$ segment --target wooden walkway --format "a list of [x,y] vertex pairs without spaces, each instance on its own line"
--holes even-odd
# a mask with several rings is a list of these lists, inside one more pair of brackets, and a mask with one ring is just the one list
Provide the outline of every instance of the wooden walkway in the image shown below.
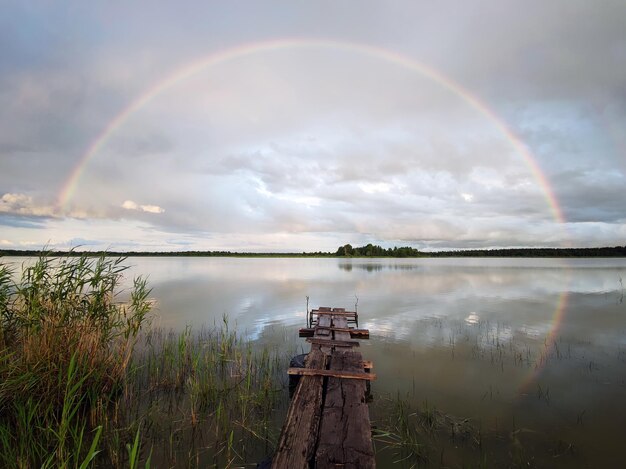
[[300,330],[300,336],[308,337],[307,342],[311,343],[311,349],[305,361],[305,368],[290,368],[289,373],[301,376],[290,405],[271,467],[277,469],[324,468],[375,468],[368,408],[366,401],[366,382],[375,378],[375,374],[366,372],[373,367],[371,362],[364,362],[360,353],[354,350],[360,344],[351,338],[369,338],[369,331],[348,327],[352,322],[358,326],[358,313],[347,312],[342,308],[321,308],[311,311],[308,328]]

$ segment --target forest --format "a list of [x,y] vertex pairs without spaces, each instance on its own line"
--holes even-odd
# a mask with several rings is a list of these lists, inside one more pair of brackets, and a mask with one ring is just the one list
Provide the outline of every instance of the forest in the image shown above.
[[114,251],[86,251],[70,250],[66,251],[48,250],[14,250],[8,249],[0,250],[0,256],[38,256],[44,253],[54,256],[79,256],[84,255],[98,257],[102,256],[117,257],[225,257],[384,257],[405,258],[428,257],[561,257],[626,257],[626,246],[581,248],[550,248],[546,247],[530,248],[467,249],[459,250],[424,251],[408,246],[385,248],[371,243],[360,247],[354,247],[350,244],[342,245],[334,252],[274,252],[266,253],[219,251],[180,251],[158,252],[126,251],[122,252]]

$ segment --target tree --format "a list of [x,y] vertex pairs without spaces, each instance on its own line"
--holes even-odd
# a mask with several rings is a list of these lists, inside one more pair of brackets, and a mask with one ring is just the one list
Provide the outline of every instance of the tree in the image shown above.
[[353,248],[350,244],[346,244],[346,245],[339,247],[336,254],[339,256],[351,256],[353,253]]

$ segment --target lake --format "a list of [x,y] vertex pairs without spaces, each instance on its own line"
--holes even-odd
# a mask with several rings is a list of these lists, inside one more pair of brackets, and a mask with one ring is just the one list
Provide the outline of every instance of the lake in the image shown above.
[[[435,412],[443,424],[432,435],[432,443],[441,449],[441,466],[457,467],[484,462],[488,468],[507,460],[508,465],[539,467],[616,467],[623,464],[623,431],[626,425],[626,259],[451,259],[217,258],[131,258],[128,282],[133,275],[148,275],[155,304],[154,325],[179,330],[221,323],[226,314],[229,324],[260,345],[286,351],[309,350],[304,340],[297,337],[297,328],[306,326],[306,309],[325,305],[359,311],[359,327],[370,329],[370,340],[361,342],[364,359],[373,360],[378,379],[372,383],[373,403],[369,406],[373,424],[383,420],[398,397],[420,412]],[[395,454],[383,452],[378,459],[380,468],[397,461]]]

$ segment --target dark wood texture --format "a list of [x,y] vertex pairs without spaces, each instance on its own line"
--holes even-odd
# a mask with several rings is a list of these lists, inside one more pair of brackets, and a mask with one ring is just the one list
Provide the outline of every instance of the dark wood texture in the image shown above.
[[[316,445],[321,415],[320,411],[322,404],[323,376],[305,376],[301,378],[295,392],[284,424],[271,467],[277,469],[285,469],[289,468],[304,469],[309,467],[309,461],[313,458]],[[326,362],[327,356],[319,350],[313,350],[308,354],[305,364],[308,369],[324,369]]]
[[[375,468],[374,454],[371,439],[371,432],[368,408],[365,399],[365,381],[350,379],[328,378],[328,382],[317,450],[315,457],[317,468],[333,468],[338,466],[346,468]],[[360,370],[362,366],[361,354],[356,352],[335,352],[331,358],[330,370]]]
[[356,313],[346,313],[344,309],[323,307],[312,311],[311,315],[318,314],[316,326],[313,330],[313,338],[307,339],[312,345],[304,368],[290,368],[288,373],[302,375],[286,418],[272,464],[273,469],[338,468],[375,468],[368,409],[365,398],[366,380],[376,379],[374,374],[365,373],[363,369],[372,369],[372,362],[363,361],[361,354],[352,350],[359,342],[349,340],[354,329],[348,328],[348,322],[354,322],[352,318]]
[[[311,338],[307,338],[306,341],[312,344],[323,345],[334,347],[358,347],[360,342],[348,340],[334,340],[334,339],[315,337]],[[349,339],[349,333],[345,333],[348,335]]]
[[[350,332],[350,338],[369,339],[369,330],[365,329],[345,328],[333,328],[335,327],[326,328],[318,325],[316,329],[321,329],[318,331],[318,335],[329,335],[329,333],[323,334],[325,332],[331,331]],[[313,337],[315,333],[316,328],[300,328],[299,331],[299,337]]]
[[[365,381],[350,379],[332,378],[328,378],[317,451],[315,457],[317,468],[335,468],[338,464],[345,468],[375,468],[375,463],[368,409],[365,397],[366,387]],[[343,371],[362,372],[363,367],[362,353],[350,351],[335,351],[331,357],[330,370]],[[343,317],[338,317],[333,320],[333,327],[343,328],[347,327],[347,320]],[[345,341],[349,336],[349,332],[334,331],[335,339]]]
[[336,317],[343,316],[356,317],[356,313],[354,312],[349,312],[321,311],[314,310],[310,312],[313,315],[317,315],[321,316],[325,315],[332,316],[338,316]]
[[373,373],[357,372],[353,371],[337,370],[308,369],[308,368],[288,368],[288,375],[311,376],[322,376],[349,379],[358,379],[371,381],[376,379],[376,375]]

